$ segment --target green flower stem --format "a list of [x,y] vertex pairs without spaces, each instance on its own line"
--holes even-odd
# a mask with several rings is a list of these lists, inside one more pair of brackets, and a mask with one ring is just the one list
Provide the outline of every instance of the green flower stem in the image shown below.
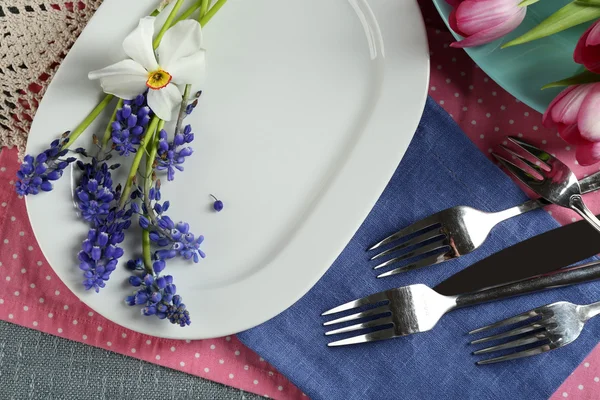
[[198,0],[188,7],[174,22],[173,25],[181,21],[189,18],[194,12],[200,8],[203,2],[203,0]]
[[106,127],[104,135],[102,141],[102,146],[101,153],[104,153],[105,150],[107,145],[111,138],[112,128],[112,123],[116,121],[116,116],[118,109],[122,108],[123,106],[123,99],[119,99],[117,104],[114,110],[110,120]]
[[[159,120],[156,131],[152,136],[152,138],[149,142],[150,146],[150,151],[146,159],[146,174],[144,184],[144,190],[145,204],[150,204],[147,197],[152,184],[152,179],[153,165],[156,158],[158,146],[157,133],[161,131],[165,125],[165,121]],[[152,262],[150,244],[149,230],[145,229],[142,236],[142,254],[145,267],[148,273],[153,273],[152,266]]]
[[201,20],[206,14],[210,5],[210,0],[202,0],[201,3],[199,18],[199,23]]
[[163,26],[159,32],[153,43],[153,49],[157,49],[163,37],[166,32],[172,25],[175,20],[176,16],[184,1],[185,0],[178,0],[175,4]]
[[123,208],[129,196],[143,156],[145,154],[145,150],[149,143],[151,143],[160,120],[157,116],[154,116],[143,138],[142,138],[134,159],[120,199],[119,205],[119,209]]
[[164,1],[160,1],[158,7],[149,15],[153,17],[157,16],[170,4],[172,0],[162,0]]
[[218,0],[208,11],[200,20],[200,24],[204,27],[220,9],[227,1],[228,0]]
[[152,263],[150,244],[150,238],[149,234],[150,234],[149,230],[144,229],[142,232],[142,257],[146,271],[150,274],[153,274]]
[[61,150],[67,149],[87,128],[100,114],[108,105],[112,100],[115,96],[108,94],[92,111],[69,135],[67,142],[62,146]]

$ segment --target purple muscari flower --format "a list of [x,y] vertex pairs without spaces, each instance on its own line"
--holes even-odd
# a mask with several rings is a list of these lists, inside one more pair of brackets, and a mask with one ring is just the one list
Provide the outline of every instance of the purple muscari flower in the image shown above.
[[77,159],[73,157],[63,158],[67,153],[67,149],[61,150],[61,148],[67,141],[69,137],[63,137],[52,142],[49,148],[36,156],[26,155],[17,173],[18,180],[15,185],[17,193],[22,196],[31,194],[35,195],[42,191],[50,192],[53,188],[52,181],[58,180],[62,175],[64,170],[68,165]]
[[159,133],[158,152],[157,165],[156,169],[160,171],[167,171],[167,177],[168,181],[174,180],[175,170],[183,171],[184,169],[182,165],[187,157],[189,157],[193,152],[191,147],[181,147],[185,144],[191,143],[195,137],[191,131],[191,126],[187,125],[184,129],[183,133],[176,133],[172,142],[168,142],[167,132],[162,129]]
[[198,100],[202,93],[202,91],[200,91],[196,93],[194,97],[196,97],[188,104],[187,105],[185,111],[186,116],[191,114],[197,106],[198,104]]
[[127,156],[137,151],[137,147],[140,143],[142,137],[152,117],[152,113],[150,109],[147,105],[145,94],[140,94],[133,100],[124,100],[123,107],[117,110],[116,119],[111,126],[111,137],[116,149],[121,156]]
[[124,253],[123,249],[117,246],[123,240],[120,236],[108,233],[106,229],[93,229],[88,232],[88,237],[82,242],[82,249],[78,255],[80,269],[84,272],[84,279],[83,283],[86,290],[94,289],[97,292],[105,286],[105,282],[109,280],[111,274],[116,268],[118,260]]
[[[142,228],[150,230],[149,237],[153,244],[160,248],[154,255],[157,260],[165,260],[180,256],[186,259],[192,259],[195,263],[199,262],[200,258],[205,258],[206,254],[199,248],[204,240],[204,236],[200,235],[197,237],[191,232],[189,224],[182,221],[175,223],[171,218],[164,214],[170,207],[170,201],[165,201],[161,203],[155,200],[149,211],[144,203],[142,205],[142,211],[147,216],[151,210],[155,218],[150,218],[141,214],[139,218],[139,223]],[[158,181],[154,187],[150,189],[149,196],[152,199],[160,198],[160,184]]]
[[[191,323],[189,312],[187,309],[180,296],[176,294],[176,288],[173,282],[173,277],[169,275],[165,276],[159,276],[161,270],[164,269],[164,261],[156,260],[153,264],[153,273],[151,274],[146,271],[142,272],[141,275],[134,275],[129,278],[129,283],[137,290],[125,299],[126,304],[132,306],[142,306],[142,314],[146,316],[155,316],[160,319],[167,319],[172,323],[185,327]],[[138,260],[131,260],[127,263],[138,264]]]
[[108,216],[113,200],[117,200],[120,196],[120,189],[113,189],[113,183],[110,170],[106,162],[99,163],[94,157],[90,163],[85,164],[81,161],[77,161],[77,165],[83,173],[78,185],[75,190],[76,199],[83,218],[97,226]]

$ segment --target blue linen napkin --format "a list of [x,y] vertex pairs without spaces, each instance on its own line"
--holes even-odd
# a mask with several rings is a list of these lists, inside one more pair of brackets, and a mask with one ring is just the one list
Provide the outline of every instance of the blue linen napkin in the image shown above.
[[[509,245],[558,226],[548,214],[540,210],[507,221],[496,228],[483,246],[474,253],[443,264],[379,280],[366,260],[365,248],[400,228],[440,210],[456,205],[469,205],[483,210],[496,211],[521,203],[527,199],[524,193],[480,152],[438,105],[428,99],[422,119],[411,145],[380,199],[348,245],[320,281],[300,300],[290,308],[266,323],[238,335],[241,341],[268,361],[313,399],[547,399],[592,349],[600,337],[600,317],[590,321],[579,339],[571,345],[539,356],[487,366],[477,366],[473,363],[482,357],[472,356],[467,331],[542,305],[562,300],[584,303],[600,301],[600,283],[591,283],[459,310],[446,315],[432,331],[375,343],[333,348],[325,345],[336,338],[325,337],[322,323],[330,317],[320,317],[321,312],[348,301],[394,287],[423,282],[432,287],[455,272]],[[531,262],[535,262],[535,254],[531,254]]]

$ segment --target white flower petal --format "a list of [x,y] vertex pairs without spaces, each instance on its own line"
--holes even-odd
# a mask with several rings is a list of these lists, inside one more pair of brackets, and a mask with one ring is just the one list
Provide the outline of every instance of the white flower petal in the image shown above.
[[149,90],[147,98],[148,105],[153,112],[161,119],[165,121],[170,121],[172,117],[174,109],[179,106],[182,100],[182,95],[177,86],[173,84],[169,84],[165,88],[158,90]]
[[87,77],[91,80],[100,80],[100,83],[105,93],[114,95],[122,99],[131,100],[146,90],[146,84],[148,77],[147,71],[139,64],[132,60],[124,60],[102,69],[90,72]]
[[128,56],[139,63],[148,71],[154,71],[158,69],[158,65],[153,48],[153,41],[155,17],[145,17],[140,20],[138,27],[131,33],[127,36],[123,43],[123,49]]
[[204,50],[200,50],[194,54],[180,59],[178,60],[177,64],[172,65],[168,72],[173,76],[172,82],[176,84],[186,84],[199,85],[204,83],[206,72],[206,59]]
[[163,37],[160,45],[157,50],[158,58],[161,67],[171,74],[171,69],[175,67],[179,59],[195,54],[202,49],[202,33],[200,24],[194,20],[183,20],[172,27],[167,31]]

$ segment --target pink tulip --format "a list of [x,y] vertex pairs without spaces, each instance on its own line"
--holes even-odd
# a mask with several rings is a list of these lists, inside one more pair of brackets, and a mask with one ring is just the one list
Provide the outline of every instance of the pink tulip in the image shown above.
[[581,37],[578,42],[574,52],[574,61],[585,66],[589,70],[596,73],[600,73],[600,19],[591,26],[586,31]]
[[551,102],[543,116],[543,126],[557,128],[560,135],[566,142],[576,146],[576,158],[581,165],[591,165],[600,161],[600,120],[597,116],[600,109],[600,83],[594,83],[571,86],[564,90]]
[[449,22],[452,29],[465,38],[460,41],[452,43],[451,46],[459,48],[470,47],[480,45],[491,42],[509,33],[518,27],[525,17],[526,11],[526,7],[519,6],[520,0],[466,0],[462,1],[454,0],[447,1],[456,7],[451,13],[449,17]]

